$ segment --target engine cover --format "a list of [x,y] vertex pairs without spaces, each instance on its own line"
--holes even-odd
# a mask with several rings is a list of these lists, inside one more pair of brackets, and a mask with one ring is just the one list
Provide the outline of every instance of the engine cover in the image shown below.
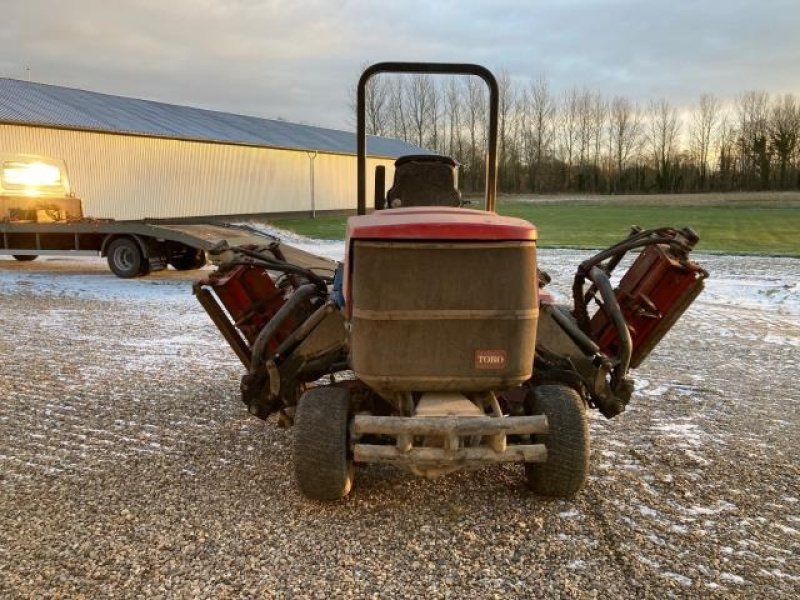
[[392,209],[349,219],[345,293],[350,326],[351,364],[357,377],[381,393],[458,390],[464,392],[504,389],[518,385],[531,377],[538,312],[536,256],[536,229],[528,222],[481,211],[452,208]]

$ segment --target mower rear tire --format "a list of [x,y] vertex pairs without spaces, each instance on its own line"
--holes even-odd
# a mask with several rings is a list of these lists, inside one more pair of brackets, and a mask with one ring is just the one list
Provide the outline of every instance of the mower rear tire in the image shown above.
[[38,255],[12,255],[15,260],[22,262],[28,262],[36,260],[38,257]]
[[555,497],[571,497],[583,488],[587,477],[589,468],[590,436],[584,401],[576,391],[566,386],[558,385],[541,385],[528,392],[525,403],[529,415],[547,415],[549,427],[549,434],[534,435],[534,443],[543,443],[547,449],[547,461],[543,463],[525,463],[527,486],[537,495]]
[[350,416],[350,395],[348,390],[332,386],[320,386],[307,391],[300,399],[295,413],[293,450],[295,477],[299,488],[306,497],[316,500],[333,501],[345,497],[351,490],[354,477],[354,467],[350,450],[348,431]]

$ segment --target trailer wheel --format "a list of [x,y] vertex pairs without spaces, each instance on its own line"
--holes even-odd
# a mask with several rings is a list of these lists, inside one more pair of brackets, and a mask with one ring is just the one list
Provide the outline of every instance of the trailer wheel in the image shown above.
[[354,468],[348,441],[349,409],[350,396],[348,390],[331,386],[321,386],[310,390],[301,397],[295,414],[294,433],[294,468],[297,484],[304,495],[311,499],[331,501],[343,498],[350,492],[354,477]]
[[195,270],[204,267],[207,261],[205,251],[200,249],[196,249],[185,245],[179,252],[176,252],[168,262],[173,268],[179,271]]
[[36,260],[38,257],[38,255],[12,255],[15,260],[22,262],[28,262]]
[[132,278],[149,273],[149,264],[135,240],[126,237],[122,237],[114,240],[109,244],[107,252],[107,260],[109,267],[114,274],[121,278]]
[[534,436],[536,443],[544,443],[548,454],[546,463],[525,463],[527,486],[537,495],[556,497],[571,497],[583,488],[587,477],[589,465],[590,437],[584,402],[576,391],[569,387],[558,385],[541,385],[528,392],[525,403],[528,414],[535,415],[547,415],[550,433]]

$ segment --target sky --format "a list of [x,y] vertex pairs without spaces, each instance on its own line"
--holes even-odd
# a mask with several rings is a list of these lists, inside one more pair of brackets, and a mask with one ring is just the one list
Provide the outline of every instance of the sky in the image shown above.
[[688,107],[707,91],[728,99],[748,89],[800,94],[800,0],[491,0],[366,1],[360,0],[5,0],[0,27],[0,76],[224,111],[351,130],[352,126],[350,98],[362,66],[382,60],[476,62],[496,71],[503,69],[519,84],[544,76],[554,91],[586,86],[607,96],[624,95],[640,102],[663,97],[679,107]]

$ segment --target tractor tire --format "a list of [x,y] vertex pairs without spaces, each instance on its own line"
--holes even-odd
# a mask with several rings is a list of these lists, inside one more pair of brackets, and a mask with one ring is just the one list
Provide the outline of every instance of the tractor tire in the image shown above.
[[321,386],[310,390],[301,397],[295,413],[293,450],[295,476],[298,486],[304,495],[312,500],[334,501],[344,497],[351,491],[354,475],[354,467],[350,451],[348,434],[350,396],[348,390],[331,386]]
[[130,238],[122,237],[112,241],[108,247],[107,254],[107,261],[110,269],[116,276],[124,279],[137,277],[149,273],[149,264],[136,241]]
[[205,265],[207,261],[205,251],[186,246],[182,251],[175,254],[167,263],[178,271],[184,271],[200,269]]
[[590,446],[590,436],[585,405],[579,394],[571,388],[560,385],[541,385],[528,392],[525,403],[529,415],[546,415],[549,423],[549,434],[534,435],[534,443],[542,443],[546,446],[548,455],[546,463],[525,463],[527,486],[537,495],[553,497],[571,497],[583,488],[588,474]]
[[28,262],[36,260],[38,257],[38,255],[12,255],[15,260],[22,262]]

